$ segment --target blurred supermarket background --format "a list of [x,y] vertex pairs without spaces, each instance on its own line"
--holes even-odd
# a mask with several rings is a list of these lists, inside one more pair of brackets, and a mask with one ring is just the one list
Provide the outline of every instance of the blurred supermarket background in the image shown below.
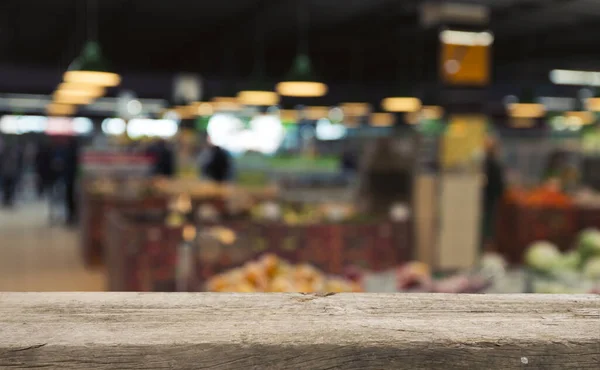
[[422,292],[575,293],[600,292],[600,54],[596,48],[600,25],[600,2],[591,0],[474,0],[440,1],[396,0],[169,0],[2,0],[0,14],[0,291],[119,291]]

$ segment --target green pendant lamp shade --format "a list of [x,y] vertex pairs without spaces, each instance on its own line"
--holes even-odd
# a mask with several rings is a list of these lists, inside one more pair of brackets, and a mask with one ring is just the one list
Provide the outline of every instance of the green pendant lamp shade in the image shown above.
[[324,96],[327,92],[328,88],[326,84],[319,82],[317,82],[312,73],[311,61],[308,55],[302,53],[297,55],[293,65],[293,67],[287,79],[277,84],[276,89],[280,95],[294,97],[319,97]]
[[292,68],[285,81],[278,83],[276,87],[277,92],[282,96],[295,97],[319,97],[323,96],[327,93],[328,89],[327,85],[317,81],[312,71],[311,61],[308,55],[308,39],[309,15],[308,2],[297,2],[298,8],[297,14],[298,26],[298,51],[292,66]]
[[118,74],[110,72],[107,66],[107,63],[102,54],[100,46],[96,41],[87,41],[81,53],[71,64],[63,77],[65,82],[69,83],[86,84],[107,87],[113,87],[120,84],[121,78]]

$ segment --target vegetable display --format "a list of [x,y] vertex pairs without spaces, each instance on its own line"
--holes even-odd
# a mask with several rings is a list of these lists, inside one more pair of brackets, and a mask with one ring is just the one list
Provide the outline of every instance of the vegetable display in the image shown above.
[[593,229],[581,231],[577,239],[576,248],[562,254],[555,245],[546,241],[539,241],[531,244],[526,251],[525,258],[528,267],[534,272],[532,276],[533,286],[532,291],[542,293],[584,293],[593,291],[600,287],[600,231]]

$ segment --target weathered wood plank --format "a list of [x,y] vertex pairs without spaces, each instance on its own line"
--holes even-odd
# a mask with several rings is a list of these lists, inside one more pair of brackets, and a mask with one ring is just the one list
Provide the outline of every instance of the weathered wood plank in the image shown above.
[[571,369],[600,369],[600,296],[520,295],[340,294],[326,296],[293,294],[127,293],[0,293],[0,368],[123,369],[427,369]]

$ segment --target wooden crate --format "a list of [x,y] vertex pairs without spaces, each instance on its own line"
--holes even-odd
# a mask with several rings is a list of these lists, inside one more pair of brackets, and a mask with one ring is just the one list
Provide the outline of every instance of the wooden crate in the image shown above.
[[[356,265],[375,271],[390,268],[410,259],[412,253],[410,227],[408,222],[393,222],[385,221],[364,223],[299,225],[294,226],[283,224],[246,221],[233,221],[219,224],[202,224],[198,226],[198,236],[193,249],[191,276],[184,277],[187,290],[202,290],[204,281],[213,275],[238,266],[265,253],[273,253],[293,263],[310,263],[329,274],[341,274],[346,266]],[[182,229],[168,227],[162,222],[137,221],[131,214],[112,212],[107,229],[109,288],[113,290],[138,291],[174,291],[177,285],[177,270],[179,263],[189,263],[178,259],[182,242]],[[234,244],[226,245],[216,240],[209,231],[216,226],[233,230],[237,236]]]

